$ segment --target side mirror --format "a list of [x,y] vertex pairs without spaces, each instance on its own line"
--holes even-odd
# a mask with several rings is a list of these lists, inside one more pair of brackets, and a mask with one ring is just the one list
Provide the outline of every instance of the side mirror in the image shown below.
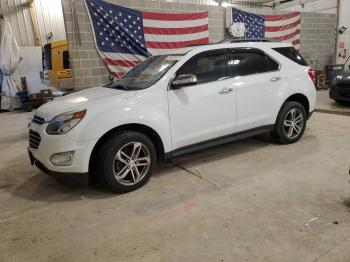
[[177,78],[173,80],[172,85],[171,84],[172,89],[178,89],[185,86],[188,86],[197,84],[197,77],[195,75],[189,74],[185,74],[187,75],[181,75],[177,76]]

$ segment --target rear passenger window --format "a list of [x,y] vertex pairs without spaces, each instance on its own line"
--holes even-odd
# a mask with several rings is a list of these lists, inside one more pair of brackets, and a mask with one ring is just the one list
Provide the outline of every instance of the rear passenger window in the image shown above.
[[198,55],[192,58],[183,65],[178,72],[178,75],[183,74],[191,74],[196,75],[197,79],[197,84],[201,84],[209,82],[215,81],[226,78],[227,76],[225,60],[226,60],[226,55],[224,51],[216,52],[218,51],[208,51],[210,52],[205,52]]
[[230,77],[244,76],[253,74],[262,73],[273,71],[277,71],[279,68],[279,64],[271,58],[265,55],[264,53],[256,51],[248,51],[236,50],[238,51],[233,51],[228,54],[228,59],[227,63],[229,70]]
[[294,47],[284,47],[282,48],[273,48],[273,50],[277,51],[277,52],[302,66],[308,66],[307,62],[304,59],[298,52]]

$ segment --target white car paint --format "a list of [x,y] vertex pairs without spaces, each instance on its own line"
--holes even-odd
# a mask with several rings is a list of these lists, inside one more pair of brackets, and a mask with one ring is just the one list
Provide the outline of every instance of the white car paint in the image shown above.
[[[187,53],[156,83],[152,86],[143,90],[131,91],[119,90],[102,87],[92,88],[56,99],[40,107],[35,114],[48,121],[41,125],[31,122],[30,128],[40,134],[41,142],[38,149],[29,148],[34,158],[42,163],[48,170],[56,172],[79,173],[85,173],[89,171],[89,163],[92,151],[99,139],[109,131],[120,126],[130,124],[139,124],[152,128],[160,137],[164,147],[164,154],[189,145],[261,126],[274,124],[281,106],[289,96],[299,93],[307,97],[310,105],[309,112],[314,111],[316,96],[315,88],[307,73],[308,67],[301,66],[272,50],[273,47],[288,47],[292,45],[283,43],[260,42],[258,43],[228,43],[195,47]],[[169,89],[169,85],[178,69],[189,59],[195,55],[204,51],[238,47],[252,47],[260,49],[279,62],[281,66],[279,71],[242,77],[230,78],[199,85],[185,87],[175,90]],[[48,122],[58,115],[69,111],[87,109],[86,115],[79,124],[67,133],[62,135],[48,135],[46,129]],[[50,162],[50,158],[53,154],[68,151],[75,151],[73,162],[70,166],[55,166]],[[233,90],[224,94],[219,93],[223,88]],[[277,77],[279,81],[270,81]]]

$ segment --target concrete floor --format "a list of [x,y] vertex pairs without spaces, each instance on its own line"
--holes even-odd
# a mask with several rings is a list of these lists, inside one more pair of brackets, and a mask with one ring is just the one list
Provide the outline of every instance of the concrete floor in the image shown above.
[[350,118],[346,116],[316,113],[310,121],[304,136],[299,143],[286,146],[274,144],[263,138],[245,140],[177,159],[173,164],[163,164],[145,187],[126,195],[114,195],[103,190],[81,187],[73,188],[62,185],[30,165],[26,152],[27,123],[33,115],[29,113],[2,113],[0,119],[0,261],[201,261],[350,261],[350,186],[349,182],[350,154]]
[[330,113],[331,112],[336,113],[342,115],[349,115],[350,117],[350,103],[338,103],[333,100],[329,98],[329,90],[319,90],[317,93],[317,104],[316,109],[321,112],[326,112]]

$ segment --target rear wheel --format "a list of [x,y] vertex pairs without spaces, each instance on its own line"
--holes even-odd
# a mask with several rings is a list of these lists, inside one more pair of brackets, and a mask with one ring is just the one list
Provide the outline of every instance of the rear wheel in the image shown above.
[[293,143],[299,140],[303,134],[306,126],[307,117],[305,108],[301,104],[297,102],[291,101],[287,101],[282,107],[276,121],[273,134],[278,141],[282,143],[287,144]]
[[141,187],[146,183],[152,174],[157,161],[155,148],[152,142],[148,137],[141,133],[132,131],[125,131],[114,136],[107,140],[98,152],[97,171],[111,190],[118,193],[122,193],[131,191]]

